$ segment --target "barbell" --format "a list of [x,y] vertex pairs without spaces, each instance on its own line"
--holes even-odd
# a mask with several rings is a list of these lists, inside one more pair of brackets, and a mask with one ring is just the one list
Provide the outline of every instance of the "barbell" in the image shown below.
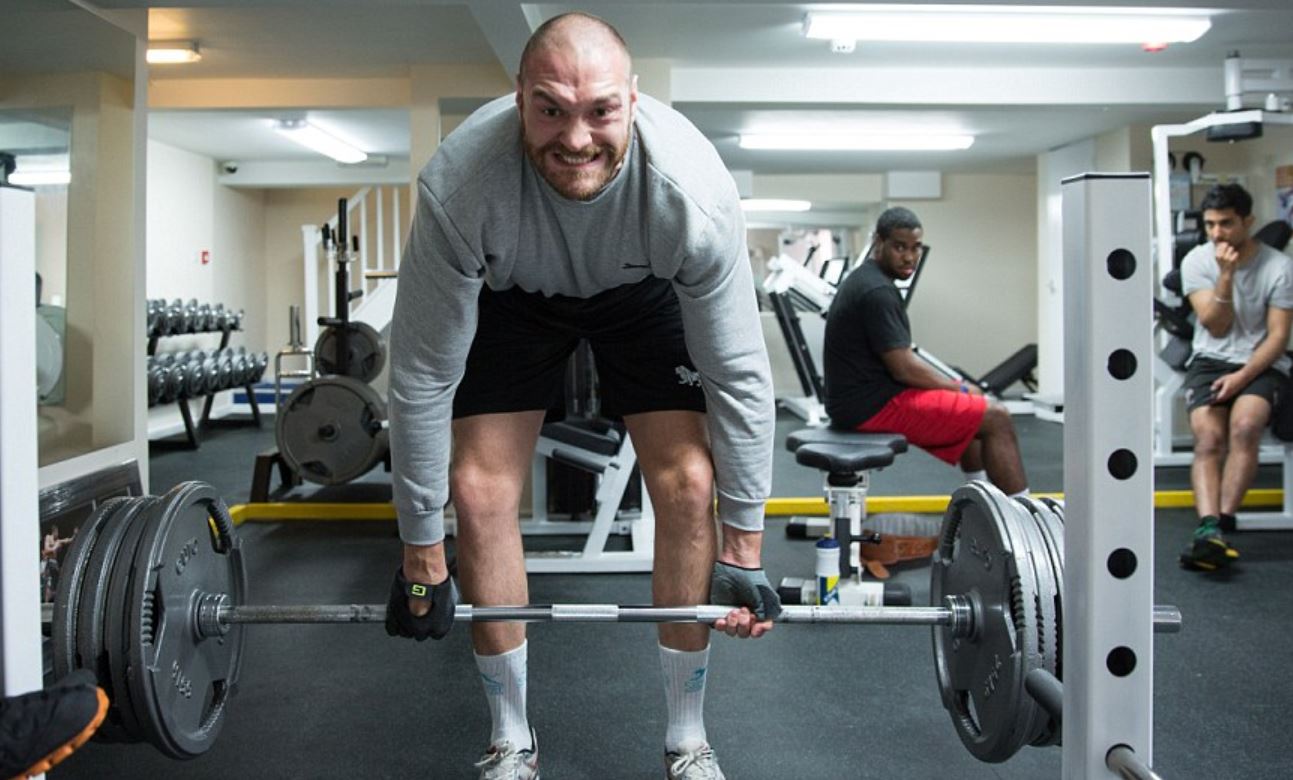
[[[112,741],[147,741],[174,758],[193,758],[207,751],[219,734],[238,682],[244,648],[242,625],[270,623],[371,623],[384,621],[385,605],[252,605],[245,603],[247,584],[242,545],[226,506],[210,485],[186,481],[160,497],[111,498],[99,505],[78,531],[66,555],[55,599],[44,618],[51,623],[54,670],[58,677],[80,667],[92,670],[112,703],[96,737]],[[1062,680],[1062,505],[1009,499],[986,483],[971,483],[954,493],[944,521],[932,570],[930,607],[786,606],[777,622],[932,626],[939,691],[963,742],[981,761],[1004,761],[1027,744],[1054,744],[1058,737],[1057,717],[1034,701],[1025,688],[1025,677],[1040,669]],[[715,605],[670,607],[575,604],[488,606],[459,605],[455,620],[466,622],[715,622],[732,608]],[[1179,631],[1180,612],[1161,606],[1154,609],[1155,631]]]

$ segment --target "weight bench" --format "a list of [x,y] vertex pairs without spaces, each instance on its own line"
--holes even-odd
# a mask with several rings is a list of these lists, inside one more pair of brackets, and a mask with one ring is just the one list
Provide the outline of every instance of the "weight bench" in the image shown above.
[[862,535],[862,522],[866,515],[866,496],[869,489],[869,472],[892,464],[897,455],[907,451],[908,443],[904,435],[892,433],[867,433],[827,428],[807,428],[790,433],[786,440],[786,448],[795,454],[797,463],[824,471],[824,492],[830,507],[830,515],[834,539],[840,540],[840,581],[844,581],[858,571],[861,564],[860,544],[868,539]]
[[[531,517],[520,522],[522,535],[588,535],[582,549],[577,551],[529,551],[526,555],[526,569],[531,573],[648,572],[653,568],[654,516],[647,492],[636,469],[636,454],[629,436],[598,419],[571,419],[544,425],[537,443],[532,468]],[[549,516],[547,479],[549,462],[557,462],[597,476],[593,520],[554,520]],[[640,510],[621,510],[625,497],[636,481],[642,501]],[[606,550],[608,539],[611,534],[630,537],[631,550]]]

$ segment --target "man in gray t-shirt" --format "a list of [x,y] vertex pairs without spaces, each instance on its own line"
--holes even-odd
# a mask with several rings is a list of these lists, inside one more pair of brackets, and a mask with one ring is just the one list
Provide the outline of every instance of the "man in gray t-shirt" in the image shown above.
[[[628,51],[618,33],[600,19],[576,13],[554,17],[535,31],[522,54],[516,92],[481,107],[445,139],[418,178],[418,205],[402,265],[391,331],[390,435],[394,497],[404,549],[388,604],[387,632],[419,639],[444,637],[453,622],[453,600],[445,556],[443,510],[451,495],[456,513],[458,578],[466,601],[475,605],[527,604],[524,553],[517,524],[518,505],[546,410],[558,399],[566,359],[581,338],[589,341],[598,370],[603,413],[624,419],[656,515],[652,597],[655,605],[741,604],[714,625],[732,636],[758,636],[770,629],[780,606],[760,563],[764,508],[770,489],[775,409],[739,201],[734,182],[712,145],[680,113],[637,92]],[[526,717],[526,632],[521,623],[472,623],[471,637],[492,721],[490,743],[478,766],[488,780],[528,780],[539,775],[537,742]],[[710,630],[703,624],[664,624],[657,631],[668,715],[664,737],[667,775],[676,779],[721,777],[702,719]]]
[[1257,241],[1250,233],[1253,222],[1251,197],[1240,185],[1218,185],[1210,190],[1200,205],[1209,242],[1193,249],[1182,262],[1182,288],[1198,317],[1184,391],[1195,441],[1191,478],[1200,524],[1180,561],[1188,568],[1210,571],[1228,566],[1239,556],[1221,534],[1234,528],[1234,517],[1257,471],[1259,442],[1270,420],[1276,397],[1285,384],[1290,362],[1285,353],[1293,320],[1293,259]]

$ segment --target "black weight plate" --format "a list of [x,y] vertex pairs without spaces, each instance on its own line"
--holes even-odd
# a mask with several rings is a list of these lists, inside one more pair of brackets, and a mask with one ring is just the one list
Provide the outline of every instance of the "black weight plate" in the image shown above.
[[[1022,586],[1018,597],[1025,616],[1023,637],[1024,655],[1023,679],[1033,668],[1045,668],[1043,649],[1047,627],[1041,611],[1041,573],[1036,565],[1037,558],[1034,543],[1041,544],[1030,531],[1030,527],[1034,524],[1029,513],[1021,506],[1001,494],[993,499],[1004,501],[1001,508],[1012,539],[1012,547],[1020,566]],[[1026,688],[1021,688],[1016,723],[1021,744],[1030,744],[1045,731],[1046,719],[1044,711],[1027,692]]]
[[276,436],[280,454],[292,470],[305,479],[320,484],[329,485],[346,483],[366,473],[385,457],[388,437],[381,424],[386,418],[386,407],[380,396],[368,385],[349,377],[325,376],[306,382],[293,391],[276,417]]
[[51,629],[54,677],[59,680],[79,666],[76,638],[77,618],[80,607],[81,587],[85,579],[93,547],[112,513],[126,505],[130,499],[118,497],[105,500],[82,522],[64,556],[59,576],[58,586],[54,600]]
[[[1044,539],[1039,525],[1041,521],[1035,516],[1033,502],[1017,497],[1015,509],[1020,528],[1024,533],[1029,551],[1029,558],[1036,577],[1037,589],[1034,596],[1034,609],[1036,616],[1038,631],[1039,666],[1052,674],[1056,673],[1055,665],[1058,652],[1056,644],[1058,635],[1056,617],[1057,583],[1048,543]],[[1033,722],[1030,728],[1029,745],[1044,745],[1051,735],[1049,714],[1026,693],[1025,703],[1033,712]]]
[[[1063,680],[1063,579],[1062,528],[1048,504],[1039,500],[1033,500],[1033,513],[1050,558],[1051,571],[1055,579],[1056,593],[1054,599],[1055,624],[1053,669],[1051,670],[1058,680]],[[1052,721],[1048,723],[1047,733],[1040,740],[1032,743],[1037,746],[1058,745],[1061,735],[1060,723]],[[1054,530],[1059,526],[1060,534],[1057,542]]]
[[225,594],[231,607],[245,601],[246,584],[240,545],[226,506],[209,484],[186,481],[160,498],[149,516],[134,558],[134,576],[127,602],[129,677],[130,693],[149,739],[172,758],[191,758],[208,751],[221,729],[227,701],[236,687],[243,645],[241,626],[232,626],[226,635],[200,639],[196,622],[196,606],[201,594]]
[[990,484],[975,482],[962,486],[951,497],[931,570],[931,604],[942,606],[947,595],[961,595],[976,601],[975,636],[967,638],[954,637],[949,626],[938,626],[932,631],[937,676],[943,702],[965,747],[983,762],[1002,762],[1011,757],[1025,744],[1032,713],[1020,707],[1025,694],[1023,679],[1036,655],[1036,611],[1023,605],[1034,603],[1035,577],[1007,510],[1014,504]]
[[139,721],[138,711],[130,694],[128,678],[128,658],[126,652],[126,640],[129,632],[126,601],[134,571],[134,554],[150,514],[155,511],[157,499],[151,496],[140,501],[140,511],[131,514],[114,562],[112,566],[104,611],[103,642],[114,693],[123,728],[132,740],[145,740],[147,735]]
[[81,587],[76,636],[78,667],[91,669],[110,700],[111,706],[95,736],[99,741],[138,741],[139,737],[127,730],[121,711],[122,702],[113,685],[111,659],[106,649],[105,625],[107,620],[109,592],[113,570],[120,557],[121,546],[136,517],[147,510],[153,499],[149,497],[128,498],[122,506],[105,519],[91,553]]
[[[379,333],[367,323],[354,321],[347,323],[349,360],[346,375],[365,383],[370,383],[380,375],[385,363],[385,350]],[[337,326],[332,326],[323,330],[316,342],[314,349],[314,360],[318,373],[326,375],[340,373],[337,357]]]

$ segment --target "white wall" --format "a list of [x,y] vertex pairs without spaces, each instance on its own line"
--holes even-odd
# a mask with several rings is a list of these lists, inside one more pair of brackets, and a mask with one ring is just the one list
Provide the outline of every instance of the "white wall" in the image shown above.
[[1036,177],[1030,174],[946,174],[943,179],[943,196],[936,200],[890,201],[913,210],[923,222],[925,242],[932,247],[928,267],[923,270],[909,313],[915,342],[944,361],[957,366],[976,376],[982,375],[1025,344],[1037,341],[1036,302],[1037,268],[1036,264],[1037,222],[1035,205]]
[[[263,190],[235,190],[216,183],[215,160],[152,140],[148,141],[146,219],[146,293],[149,298],[196,300],[200,303],[223,303],[226,309],[245,310],[244,331],[231,335],[230,347],[244,346],[250,351],[269,351],[265,338],[265,291],[263,268],[265,217]],[[221,334],[196,334],[161,338],[158,353],[198,348],[213,349],[220,345]],[[151,429],[177,424],[180,419],[177,405],[169,404],[152,408],[148,421]],[[200,251],[209,251],[210,263],[200,263]],[[217,399],[217,406],[229,403],[229,392]]]

